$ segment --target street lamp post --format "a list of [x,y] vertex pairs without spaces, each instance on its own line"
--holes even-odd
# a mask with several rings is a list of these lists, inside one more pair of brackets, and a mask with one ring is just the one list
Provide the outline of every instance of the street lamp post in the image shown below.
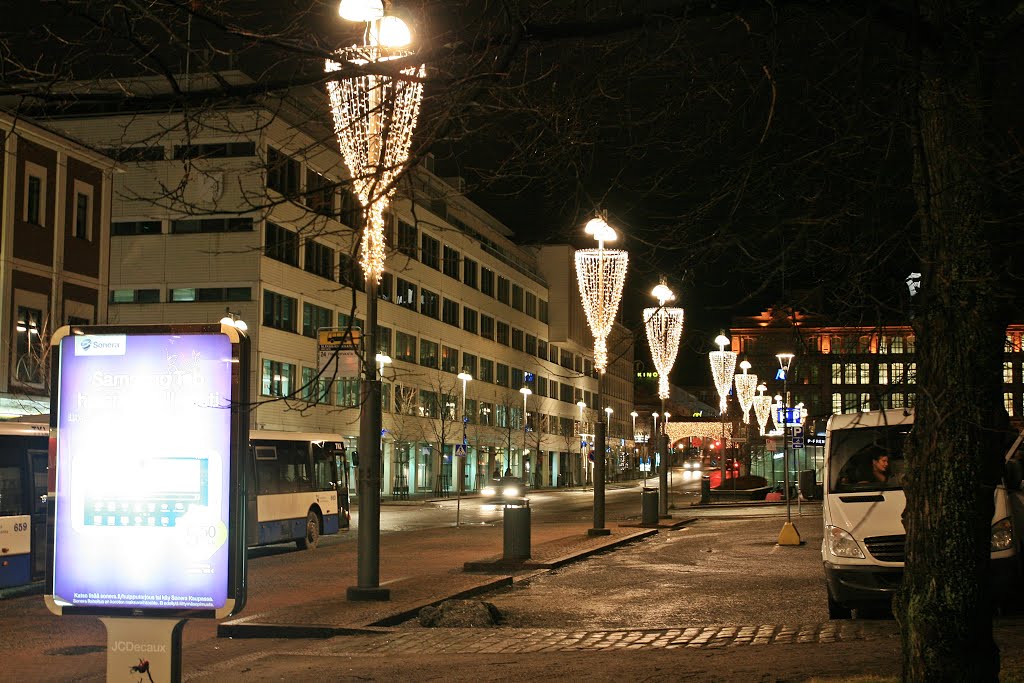
[[720,411],[722,434],[722,445],[720,456],[721,481],[719,486],[724,489],[726,474],[726,462],[725,453],[726,449],[725,424],[727,405],[727,397],[733,381],[733,377],[736,365],[737,355],[734,351],[725,351],[724,346],[731,344],[730,339],[721,333],[715,340],[720,350],[709,352],[709,359],[714,380],[720,399]]
[[784,471],[784,494],[786,502],[786,510],[787,520],[780,533],[777,541],[778,545],[800,545],[801,541],[799,533],[791,521],[791,510],[789,464],[789,446],[787,440],[789,430],[788,407],[789,403],[788,388],[788,374],[795,355],[791,353],[780,353],[775,355],[779,361],[783,384],[783,389],[781,405],[781,420],[783,432],[784,455],[783,459]]
[[580,468],[579,472],[581,481],[581,485],[585,486],[588,479],[588,469],[584,452],[583,427],[583,411],[587,404],[582,399],[576,403],[579,410],[579,427],[577,436],[579,441],[580,449]]
[[[658,307],[644,309],[643,318],[653,361],[659,376],[659,397],[661,401],[661,411],[665,412],[665,401],[670,397],[669,377],[677,355],[684,324],[684,309],[676,307],[665,307],[666,302],[673,301],[676,297],[663,280],[650,292],[658,301]],[[662,465],[659,469],[659,515],[663,518],[668,518],[668,488],[668,436],[663,424],[664,434],[658,437],[658,449],[662,456]]]
[[[607,368],[607,338],[611,331],[618,309],[628,265],[628,254],[624,250],[604,249],[604,243],[616,240],[616,233],[603,218],[594,218],[587,223],[585,232],[593,236],[598,243],[597,249],[584,249],[576,251],[575,258],[577,281],[585,314],[595,340],[594,368],[598,374],[597,395],[597,406],[601,404],[601,380]],[[594,497],[594,527],[587,531],[590,536],[609,535],[611,531],[605,527],[604,455],[606,447],[605,426],[598,418],[595,422]]]
[[460,526],[461,493],[463,489],[465,476],[464,471],[468,446],[467,443],[467,429],[468,417],[466,413],[466,391],[467,383],[473,379],[469,373],[465,372],[461,372],[456,376],[462,383],[462,394],[461,409],[463,430],[462,431],[462,452],[461,461],[456,448],[456,458],[458,482],[457,487],[457,515],[456,526]]
[[[634,453],[634,456],[636,456],[638,452],[637,443],[636,419],[640,415],[636,410],[632,410],[630,414],[632,421],[632,432],[631,430]],[[636,460],[636,457],[635,457],[630,460]]]
[[[533,393],[529,387],[523,386],[519,390],[523,397],[523,411],[522,415],[523,427],[523,456],[524,478],[524,484],[528,484],[525,474],[525,459],[527,451],[527,404],[528,396]],[[509,460],[509,469],[506,473],[506,475],[511,475],[510,462]]]
[[343,0],[338,11],[343,18],[365,24],[363,43],[336,51],[336,60],[325,60],[325,72],[340,71],[346,63],[361,74],[327,82],[327,87],[339,149],[363,211],[365,225],[361,240],[360,262],[365,276],[366,326],[364,333],[364,376],[361,399],[359,448],[361,452],[358,481],[359,514],[357,552],[357,586],[346,589],[349,601],[390,600],[390,591],[379,584],[380,508],[381,384],[375,364],[377,337],[377,287],[383,273],[385,228],[384,212],[397,187],[395,181],[407,161],[422,98],[425,67],[413,65],[398,69],[402,74],[387,74],[387,62],[412,54],[406,47],[410,41],[409,30],[398,16],[385,16],[381,0]]

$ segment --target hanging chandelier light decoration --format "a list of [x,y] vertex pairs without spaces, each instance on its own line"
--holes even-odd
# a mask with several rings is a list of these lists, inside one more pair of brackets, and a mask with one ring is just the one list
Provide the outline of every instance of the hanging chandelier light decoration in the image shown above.
[[659,378],[658,394],[661,399],[669,399],[669,376],[675,361],[684,324],[684,309],[676,307],[665,307],[665,302],[675,300],[675,295],[662,280],[651,293],[658,299],[659,304],[658,308],[646,308],[642,311],[653,362],[658,372]]
[[600,217],[589,220],[584,230],[598,241],[598,248],[577,250],[575,256],[577,279],[584,311],[595,340],[595,369],[602,374],[607,369],[607,340],[616,316],[624,284],[628,263],[628,252],[621,250],[604,248],[604,243],[614,241],[617,235],[604,219]]
[[709,358],[714,382],[720,397],[720,411],[723,416],[727,407],[727,396],[731,387],[736,366],[737,354],[731,351],[725,351],[724,347],[730,343],[729,338],[721,334],[714,341],[720,346],[718,351],[709,352]]
[[764,384],[757,386],[758,395],[754,397],[753,402],[754,413],[760,428],[760,435],[766,435],[766,426],[771,413],[772,397],[763,395],[767,388]]
[[738,399],[742,412],[743,423],[749,424],[749,413],[754,401],[758,378],[756,374],[747,374],[752,364],[745,360],[739,364],[743,374],[735,374],[734,379]]
[[366,278],[379,282],[382,275],[385,256],[385,236],[384,213],[395,191],[395,181],[408,159],[413,133],[417,123],[423,92],[424,65],[403,67],[395,74],[386,76],[380,66],[413,53],[404,47],[410,42],[409,30],[398,17],[384,15],[382,4],[378,0],[354,1],[341,2],[339,10],[343,17],[366,22],[363,44],[337,50],[337,60],[326,59],[325,72],[341,71],[344,64],[359,67],[359,74],[327,82],[327,89],[339,146],[356,195],[364,211],[365,223],[361,244],[360,262]]

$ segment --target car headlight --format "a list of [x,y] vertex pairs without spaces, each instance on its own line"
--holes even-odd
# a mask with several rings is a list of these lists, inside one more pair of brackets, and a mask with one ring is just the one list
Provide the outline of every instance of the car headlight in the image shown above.
[[519,488],[514,486],[510,486],[503,489],[502,494],[504,497],[509,498],[518,497],[520,494]]
[[863,559],[865,557],[856,541],[850,533],[838,527],[832,526],[827,526],[826,531],[826,536],[830,553],[834,556],[838,557]]
[[482,495],[487,496],[495,496],[496,490],[492,487],[484,487],[481,491]]
[[991,526],[991,552],[1008,550],[1012,547],[1013,541],[1013,527],[1010,518],[1003,518]]

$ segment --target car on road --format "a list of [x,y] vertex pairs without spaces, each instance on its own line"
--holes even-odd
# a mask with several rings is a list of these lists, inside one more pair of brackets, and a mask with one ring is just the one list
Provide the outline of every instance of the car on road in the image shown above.
[[490,481],[480,491],[484,504],[502,505],[508,503],[521,501],[525,495],[526,487],[520,478],[513,476],[505,476]]

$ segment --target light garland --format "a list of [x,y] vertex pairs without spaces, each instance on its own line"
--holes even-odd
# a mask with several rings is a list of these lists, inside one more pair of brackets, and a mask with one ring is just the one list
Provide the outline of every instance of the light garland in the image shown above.
[[730,351],[725,351],[724,346],[730,342],[723,334],[715,339],[719,346],[719,351],[710,352],[709,357],[713,378],[720,397],[720,411],[724,416],[727,406],[727,396],[732,383],[737,361],[737,353]]
[[628,253],[623,250],[605,249],[603,243],[615,238],[614,230],[602,219],[591,219],[585,230],[598,241],[598,248],[578,250],[575,254],[577,280],[584,310],[595,341],[595,369],[602,373],[606,370],[608,361],[606,341],[613,325],[620,301],[628,264]]
[[723,425],[717,422],[692,422],[678,421],[676,422],[668,422],[665,426],[670,442],[673,443],[683,438],[694,437],[711,440],[724,439],[723,445],[727,446],[733,444],[733,425],[729,423]]
[[643,317],[653,362],[659,374],[659,398],[665,399],[669,398],[669,376],[677,356],[679,344],[684,325],[684,308],[668,307],[644,308]]
[[742,374],[735,374],[734,379],[738,399],[742,412],[742,418],[744,423],[749,424],[749,412],[754,400],[758,379],[757,375],[746,373],[752,365],[746,360],[739,364],[742,370]]
[[753,398],[753,406],[756,418],[760,428],[760,435],[765,435],[766,426],[771,413],[772,398],[763,394],[767,387],[762,384],[757,387],[758,395]]
[[[360,258],[365,277],[380,282],[385,256],[384,212],[395,191],[394,181],[408,159],[413,133],[417,123],[423,91],[424,65],[403,68],[399,71],[404,78],[373,73],[327,82],[327,88],[339,147],[354,187],[355,193],[366,215]],[[343,48],[337,52],[338,60],[325,60],[325,72],[340,71],[343,63],[361,66],[379,64],[408,55],[410,51],[390,49],[378,44],[380,32],[371,30],[367,33],[372,44]]]

